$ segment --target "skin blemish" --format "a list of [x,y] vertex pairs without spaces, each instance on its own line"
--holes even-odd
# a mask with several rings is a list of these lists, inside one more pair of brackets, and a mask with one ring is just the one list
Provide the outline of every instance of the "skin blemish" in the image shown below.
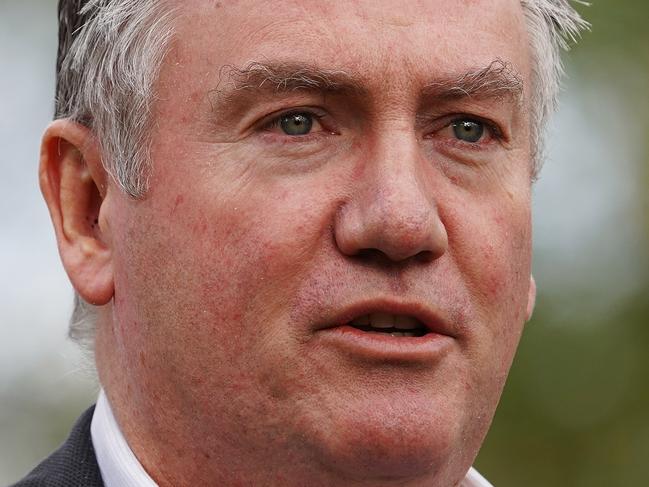
[[176,211],[180,204],[182,204],[184,201],[184,196],[181,194],[180,194],[176,196],[174,203],[174,205],[170,214],[171,215],[173,215]]
[[489,286],[488,288],[490,293],[494,296],[498,296],[502,288],[502,280],[496,276],[492,276],[489,280]]
[[485,258],[490,259],[493,257],[494,253],[494,248],[492,245],[488,244],[482,247],[483,254]]
[[[352,178],[355,182],[359,180],[364,176],[366,164],[362,162],[355,165],[352,174]],[[353,145],[357,145],[356,143]]]

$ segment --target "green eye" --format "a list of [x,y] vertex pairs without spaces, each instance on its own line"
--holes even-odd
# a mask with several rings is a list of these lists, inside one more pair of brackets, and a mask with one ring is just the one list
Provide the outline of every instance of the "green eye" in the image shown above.
[[464,119],[455,121],[452,125],[454,134],[460,140],[471,143],[476,143],[482,138],[485,128],[483,123],[473,120]]
[[282,116],[279,122],[280,127],[285,134],[295,136],[307,135],[311,131],[313,124],[313,116],[307,113],[294,113]]

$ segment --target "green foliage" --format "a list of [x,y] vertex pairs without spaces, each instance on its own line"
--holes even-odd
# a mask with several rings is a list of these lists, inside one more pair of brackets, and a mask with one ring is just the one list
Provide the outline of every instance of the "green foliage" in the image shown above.
[[648,478],[644,463],[649,447],[649,389],[644,386],[649,368],[647,319],[649,308],[646,297],[638,296],[617,313],[600,323],[557,322],[550,303],[541,301],[536,318],[529,323],[491,432],[479,457],[478,465],[496,486],[580,486],[601,487],[639,485]]

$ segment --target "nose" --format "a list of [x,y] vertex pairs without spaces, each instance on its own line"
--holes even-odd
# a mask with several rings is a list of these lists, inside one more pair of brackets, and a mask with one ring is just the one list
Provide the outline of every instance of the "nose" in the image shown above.
[[336,243],[341,252],[349,256],[373,254],[381,254],[392,262],[402,262],[412,258],[428,260],[439,258],[446,252],[448,245],[447,232],[438,212],[435,193],[430,181],[431,174],[430,161],[422,160],[419,144],[414,135],[384,139],[368,153],[353,183],[353,188],[349,197],[340,207],[336,215],[334,231]]

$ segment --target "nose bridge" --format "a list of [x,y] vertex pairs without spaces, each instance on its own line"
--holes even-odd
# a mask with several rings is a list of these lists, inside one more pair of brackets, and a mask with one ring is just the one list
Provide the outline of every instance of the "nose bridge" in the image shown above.
[[386,137],[377,143],[374,149],[370,154],[371,159],[368,163],[367,177],[363,188],[367,193],[366,211],[376,217],[384,220],[384,224],[394,227],[401,227],[412,226],[411,230],[423,223],[428,216],[430,207],[434,204],[432,196],[426,189],[425,177],[420,166],[419,148],[415,137],[401,132],[391,137]]
[[435,196],[430,185],[414,130],[382,131],[383,136],[378,136],[362,162],[363,168],[352,195],[341,210],[336,226],[336,238],[339,248],[346,254],[353,255],[369,250],[377,251],[394,261],[401,261],[420,254],[436,258],[445,252],[447,244],[446,232],[437,212]]

